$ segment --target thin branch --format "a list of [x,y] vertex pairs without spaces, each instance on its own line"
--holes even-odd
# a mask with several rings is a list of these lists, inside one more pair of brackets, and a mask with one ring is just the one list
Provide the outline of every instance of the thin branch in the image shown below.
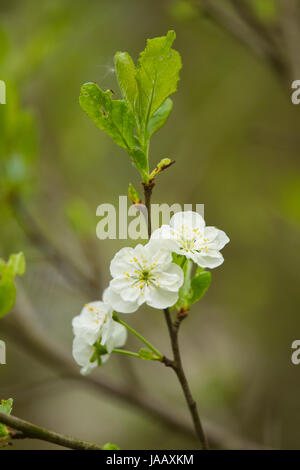
[[0,422],[5,425],[10,427],[22,433],[21,434],[17,433],[17,434],[12,433],[11,436],[12,439],[17,438],[15,439],[26,438],[37,439],[53,443],[70,449],[79,450],[102,450],[102,447],[96,444],[76,439],[76,438],[61,434],[36,425],[29,422],[13,416],[5,414],[0,412]]
[[269,27],[260,20],[253,9],[250,4],[247,0],[230,0],[233,7],[237,15],[250,27],[255,31],[257,35],[264,39],[269,45],[270,49],[274,47],[276,48],[276,43],[275,38],[272,31],[270,27]]
[[201,3],[204,12],[218,24],[250,49],[256,55],[267,61],[280,77],[286,81],[288,76],[288,70],[285,58],[281,52],[280,48],[277,41],[269,35],[266,31],[262,34],[263,25],[258,25],[257,21],[254,28],[253,17],[250,22],[249,10],[247,16],[244,10],[231,8],[218,0],[202,0]]
[[155,182],[151,182],[147,184],[143,182],[144,190],[145,202],[145,206],[147,210],[148,231],[148,235],[149,239],[150,239],[152,231],[151,220],[151,200],[153,188],[155,186]]
[[[32,242],[34,246],[38,247],[48,259],[55,269],[59,271],[69,283],[84,293],[96,299],[100,297],[101,291],[100,270],[90,250],[90,247],[84,244],[83,249],[88,260],[94,259],[92,263],[94,274],[91,278],[81,270],[64,253],[60,251],[44,233],[31,215],[24,206],[20,200],[13,198],[10,201],[17,221],[27,237]],[[123,365],[123,371],[127,369],[133,382],[139,387],[141,393],[143,393],[141,385],[136,376],[135,370],[130,361],[126,361]]]
[[278,0],[280,12],[279,16],[280,20],[280,28],[282,33],[285,53],[288,58],[290,73],[292,80],[299,78],[300,74],[300,57],[299,53],[300,35],[300,6],[298,0]]
[[33,244],[37,248],[42,251],[52,264],[65,278],[70,284],[85,291],[90,295],[98,295],[99,297],[100,288],[98,280],[89,276],[80,269],[72,260],[59,250],[51,240],[46,236],[37,223],[34,218],[27,210],[25,206],[18,200],[15,199],[11,201],[12,208],[17,222],[24,232],[27,237]]
[[124,401],[149,415],[171,429],[189,435],[193,435],[192,429],[181,416],[177,416],[172,412],[168,412],[163,404],[158,403],[144,391],[141,394],[139,390],[134,391],[128,387],[115,382],[107,377],[105,378],[95,375],[91,375],[83,377],[79,372],[78,368],[70,355],[65,353],[49,336],[41,326],[39,320],[35,314],[31,304],[20,285],[19,284],[17,301],[14,309],[14,313],[9,315],[5,320],[2,320],[2,329],[9,335],[17,340],[17,344],[24,348],[37,360],[47,365],[58,374],[62,374],[66,377],[78,381],[84,385],[88,385],[105,394],[110,398],[115,398]]
[[[107,377],[103,378],[98,375],[83,376],[79,374],[78,368],[70,356],[63,351],[49,336],[41,326],[39,320],[35,314],[33,308],[23,290],[18,286],[18,295],[14,313],[2,320],[2,331],[17,340],[17,344],[31,354],[33,358],[49,367],[57,374],[63,374],[64,378],[74,380],[99,392],[106,394],[109,399],[113,398],[124,402],[147,415],[172,431],[180,433],[190,438],[195,437],[193,428],[189,425],[184,416],[172,410],[168,410],[165,404],[159,403],[145,392],[140,393],[138,389],[133,389],[115,382]],[[211,443],[217,447],[235,449],[259,449],[264,447],[242,438],[214,423],[206,421],[205,425]]]
[[166,358],[164,358],[165,365],[172,368],[176,374],[181,386],[190,412],[194,425],[196,433],[200,441],[202,449],[206,450],[210,449],[208,443],[199,415],[197,408],[197,404],[193,398],[185,373],[183,368],[180,351],[178,339],[178,335],[179,327],[183,318],[178,315],[176,323],[173,324],[169,310],[165,308],[164,313],[170,336],[172,349],[174,357],[173,362]]

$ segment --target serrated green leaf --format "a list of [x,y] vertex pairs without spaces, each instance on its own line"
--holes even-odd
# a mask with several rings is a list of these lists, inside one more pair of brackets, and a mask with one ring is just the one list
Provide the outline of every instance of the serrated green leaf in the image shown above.
[[148,124],[147,129],[147,133],[148,139],[163,126],[166,122],[172,110],[173,106],[173,101],[169,98],[167,98],[167,99],[157,110],[152,116],[149,121]]
[[[7,400],[1,400],[0,407],[0,412],[7,414],[11,414],[13,403],[13,399],[11,398]],[[8,434],[9,434],[6,426],[0,423],[0,438],[8,436]]]
[[137,102],[138,96],[138,90],[136,78],[136,72],[135,65],[130,55],[126,52],[117,52],[114,57],[115,67],[116,72],[119,85],[122,95],[130,107],[132,112],[134,113],[136,109]]
[[179,72],[182,66],[180,54],[171,48],[176,36],[174,31],[169,31],[166,36],[149,39],[145,50],[140,55],[136,72],[136,79],[138,84],[139,96],[139,118],[143,128],[147,131],[148,123],[152,116],[171,94],[176,91],[179,78]]
[[13,281],[11,279],[5,278],[0,280],[0,319],[10,312],[14,305],[16,297],[16,288]]
[[80,96],[80,105],[90,118],[95,122],[97,126],[111,136],[118,145],[126,149],[132,160],[133,165],[137,168],[141,175],[144,183],[149,183],[149,170],[148,153],[150,137],[164,125],[172,109],[173,103],[168,97],[176,91],[179,78],[179,72],[182,65],[179,53],[171,48],[176,35],[174,31],[169,31],[166,36],[156,38],[148,40],[145,50],[141,53],[136,67],[130,55],[126,52],[117,52],[115,56],[115,68],[120,89],[124,100],[113,100],[111,90],[104,92],[94,83],[88,83],[82,86]]
[[191,280],[190,295],[188,299],[189,306],[196,302],[202,298],[209,287],[211,282],[211,273],[206,271],[203,271],[197,275]]
[[104,443],[103,450],[120,450],[120,449],[117,445],[110,443],[106,443],[105,445]]
[[113,100],[112,97],[113,93],[109,90],[104,92],[94,83],[87,83],[82,86],[79,100],[82,108],[86,113],[95,123],[98,127],[112,137],[116,144],[124,148],[129,151],[135,146],[134,134],[134,118],[126,102],[122,100]]

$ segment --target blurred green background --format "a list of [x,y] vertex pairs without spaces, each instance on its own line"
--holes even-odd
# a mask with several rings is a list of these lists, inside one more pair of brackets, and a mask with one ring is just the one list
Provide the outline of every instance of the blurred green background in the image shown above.
[[[49,338],[56,341],[71,355],[72,335],[71,320],[92,297],[91,291],[100,293],[109,281],[109,261],[126,241],[101,241],[96,238],[96,207],[103,202],[117,203],[119,195],[126,195],[129,181],[139,187],[139,176],[125,152],[99,131],[79,107],[78,98],[81,84],[91,80],[118,93],[113,67],[113,55],[118,50],[129,51],[136,60],[148,37],[163,35],[170,29],[176,29],[177,37],[174,47],[182,54],[183,67],[179,89],[174,98],[174,109],[166,126],[152,139],[151,168],[164,156],[177,162],[157,180],[152,202],[204,203],[206,223],[224,229],[232,241],[224,250],[225,263],[213,272],[213,282],[205,297],[193,310],[182,326],[181,338],[184,363],[202,416],[243,438],[274,448],[299,448],[300,402],[300,369],[290,363],[291,343],[300,336],[299,289],[300,176],[299,157],[300,108],[291,104],[290,90],[269,66],[202,12],[197,2],[173,1],[43,0],[2,0],[0,8],[0,78],[7,84],[7,105],[0,105],[0,256],[7,258],[11,252],[24,251],[27,261],[27,272],[20,285],[32,303]],[[14,414],[55,430],[98,442],[116,442],[122,449],[157,448],[194,448],[196,443],[191,437],[163,427],[160,423],[127,404],[56,374],[37,357],[33,358],[14,329],[6,327],[6,320],[0,320],[0,338],[7,341],[7,366],[0,366],[0,398],[14,397]],[[173,414],[188,415],[181,391],[171,372],[153,363],[114,357],[96,374],[136,388],[141,381],[150,396],[166,404]],[[145,309],[127,318],[131,324],[145,334],[163,351],[169,351],[169,343],[162,313]],[[59,257],[64,256],[90,279],[97,279],[88,292],[80,281],[73,282]],[[33,441],[19,441],[13,448],[55,448],[49,444]],[[33,220],[43,235],[41,240],[32,233]],[[52,248],[48,254],[43,236],[50,241]],[[136,349],[137,345],[130,337],[129,346]]]

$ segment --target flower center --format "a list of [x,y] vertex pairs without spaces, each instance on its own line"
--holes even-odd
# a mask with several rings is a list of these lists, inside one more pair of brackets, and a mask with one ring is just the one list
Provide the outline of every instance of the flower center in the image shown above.
[[142,281],[146,282],[147,284],[151,279],[151,278],[149,270],[142,270],[139,275],[139,280]]
[[193,250],[195,245],[195,239],[190,240],[188,239],[183,239],[182,241],[182,245],[183,249],[188,250]]
[[208,248],[207,244],[211,241],[207,238],[204,238],[203,234],[201,233],[199,229],[191,229],[187,227],[182,226],[176,235],[174,232],[172,234],[178,241],[182,250],[196,252],[200,252],[204,249],[208,253]]

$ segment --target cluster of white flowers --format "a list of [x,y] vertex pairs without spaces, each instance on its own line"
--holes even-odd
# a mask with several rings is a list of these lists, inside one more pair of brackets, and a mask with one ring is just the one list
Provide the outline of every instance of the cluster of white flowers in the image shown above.
[[81,372],[85,374],[107,360],[112,350],[124,345],[126,340],[126,329],[112,318],[113,311],[121,313],[133,313],[144,303],[156,309],[164,309],[177,303],[180,288],[185,280],[182,268],[173,262],[172,252],[186,257],[202,268],[214,268],[222,264],[224,260],[220,251],[230,240],[224,232],[213,227],[206,227],[204,219],[197,213],[189,211],[177,213],[172,218],[169,225],[164,225],[153,233],[149,242],[144,246],[140,244],[133,248],[123,248],[116,254],[111,263],[110,268],[112,279],[105,293],[103,302],[94,302],[85,306],[80,315],[73,319],[73,328],[75,337],[73,345],[73,355],[76,361],[82,368]]

